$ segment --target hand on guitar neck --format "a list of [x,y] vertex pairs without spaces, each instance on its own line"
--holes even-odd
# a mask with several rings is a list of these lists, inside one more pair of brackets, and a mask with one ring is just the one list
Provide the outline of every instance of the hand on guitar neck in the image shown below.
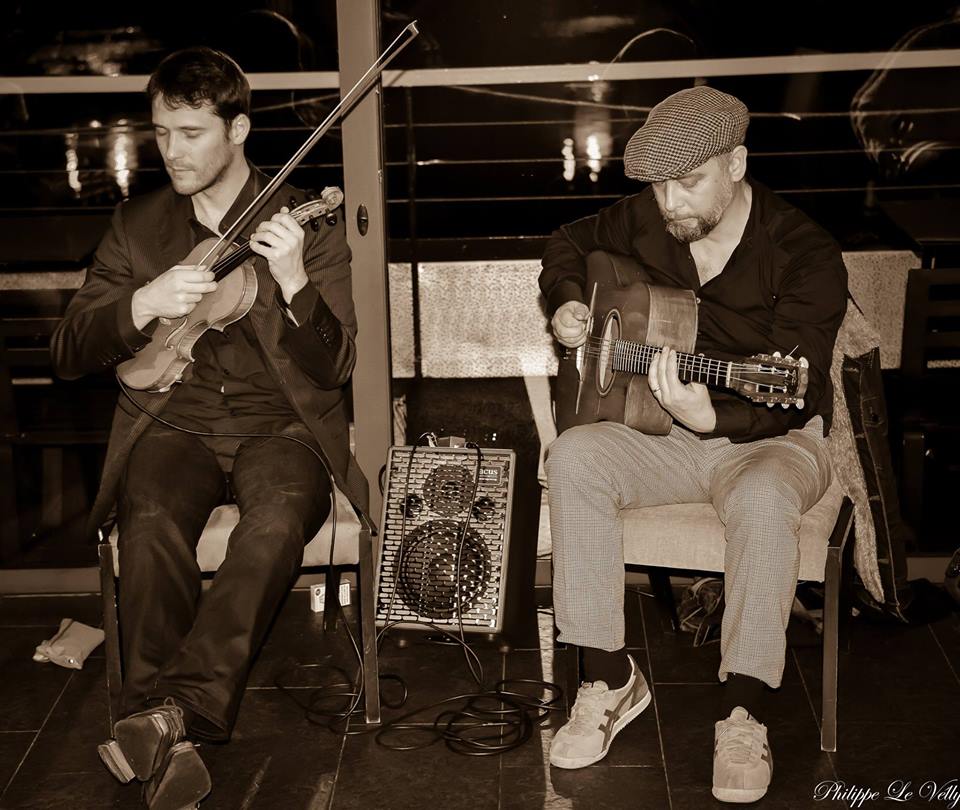
[[662,351],[654,355],[649,367],[648,384],[653,395],[664,409],[676,420],[694,432],[703,433],[712,433],[716,426],[716,413],[711,401],[707,385],[693,381],[686,383],[680,380],[678,368],[677,352],[666,345]]

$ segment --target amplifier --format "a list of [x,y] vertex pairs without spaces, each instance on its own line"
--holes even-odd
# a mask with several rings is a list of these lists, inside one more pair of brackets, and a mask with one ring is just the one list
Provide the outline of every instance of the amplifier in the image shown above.
[[476,449],[463,447],[395,446],[388,453],[376,581],[376,619],[379,626],[396,623],[400,627],[422,626],[421,621],[459,631],[461,624],[465,632],[499,633],[503,627],[511,511],[514,484],[515,452],[507,449]]

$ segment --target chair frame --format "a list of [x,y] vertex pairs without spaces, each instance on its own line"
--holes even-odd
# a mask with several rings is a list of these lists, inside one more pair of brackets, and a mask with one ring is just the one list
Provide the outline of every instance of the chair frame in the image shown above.
[[[323,628],[325,633],[335,632],[339,607],[338,595],[341,568],[348,567],[357,569],[357,600],[359,615],[363,669],[364,717],[367,724],[378,724],[381,718],[377,642],[375,619],[375,600],[372,537],[369,528],[360,526],[358,540],[358,563],[354,566],[336,566],[327,568]],[[114,546],[105,540],[98,545],[99,568],[102,604],[109,720],[111,730],[120,716],[120,703],[123,678],[116,576],[114,566]]]
[[[845,557],[852,555],[853,543],[849,541],[853,532],[854,522],[853,504],[849,497],[844,496],[829,539],[824,574],[823,644],[821,750],[834,753],[837,749],[837,726],[839,651],[842,644],[846,648],[845,627],[849,612],[843,605],[844,571],[851,568],[844,564]],[[627,563],[627,565],[643,567],[648,570],[652,589],[663,618],[668,620],[674,632],[679,632],[679,623],[673,592],[670,585],[669,568],[646,566],[641,563]],[[578,652],[568,670],[567,693],[575,696],[580,682],[581,660]]]

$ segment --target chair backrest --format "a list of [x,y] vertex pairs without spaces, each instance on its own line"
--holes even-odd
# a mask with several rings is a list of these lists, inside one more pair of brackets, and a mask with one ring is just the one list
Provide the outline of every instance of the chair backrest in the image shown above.
[[955,376],[960,375],[960,269],[942,269],[916,268],[909,271],[907,283],[901,362],[901,367],[905,381],[909,384],[932,374],[945,373]]

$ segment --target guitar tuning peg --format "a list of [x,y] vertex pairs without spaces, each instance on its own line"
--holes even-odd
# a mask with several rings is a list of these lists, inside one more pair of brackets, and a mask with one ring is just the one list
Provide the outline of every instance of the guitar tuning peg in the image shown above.
[[292,210],[296,208],[298,204],[297,203],[295,197],[291,196],[288,203],[288,207]]
[[319,232],[320,225],[318,219],[315,217],[310,219],[310,226],[314,232]]
[[774,351],[773,353],[773,357],[777,358],[781,358],[781,353],[778,351]]

